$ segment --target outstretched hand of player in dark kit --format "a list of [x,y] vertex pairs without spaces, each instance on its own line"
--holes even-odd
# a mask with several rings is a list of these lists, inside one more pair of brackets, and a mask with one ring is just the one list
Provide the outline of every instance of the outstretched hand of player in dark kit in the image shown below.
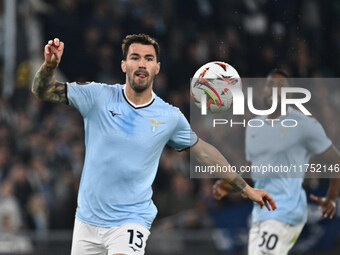
[[318,197],[312,194],[310,195],[310,199],[318,204],[320,210],[322,207],[323,209],[321,217],[332,219],[334,217],[336,210],[336,203],[335,201],[325,197]]
[[[252,188],[249,186],[247,186],[240,192],[243,198],[252,200],[253,201],[257,203],[261,208],[264,206],[270,211],[271,210],[275,210],[277,207],[274,200],[266,191]],[[214,184],[213,189],[213,194],[215,198],[219,200],[223,197],[227,195],[233,189],[231,185],[223,180],[219,180]]]
[[228,183],[222,180],[217,180],[213,187],[213,196],[217,199],[219,200],[228,195],[232,190],[232,186]]
[[49,40],[44,49],[44,55],[45,61],[48,67],[55,68],[59,65],[63,53],[64,47],[64,43],[57,38],[53,39],[55,40]]

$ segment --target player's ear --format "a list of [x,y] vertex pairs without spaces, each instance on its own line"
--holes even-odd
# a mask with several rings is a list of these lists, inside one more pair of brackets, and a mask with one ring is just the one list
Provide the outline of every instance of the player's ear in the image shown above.
[[156,76],[159,72],[160,70],[160,62],[157,62],[156,73],[155,72]]
[[124,73],[126,73],[126,63],[123,59],[121,62],[121,68]]

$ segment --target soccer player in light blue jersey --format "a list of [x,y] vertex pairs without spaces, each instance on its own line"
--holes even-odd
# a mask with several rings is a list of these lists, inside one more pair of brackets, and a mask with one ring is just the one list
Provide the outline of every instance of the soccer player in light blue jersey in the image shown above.
[[[158,211],[152,201],[152,184],[156,174],[161,153],[166,144],[179,151],[189,148],[200,162],[207,165],[215,164],[228,165],[227,160],[212,146],[199,139],[191,129],[188,122],[179,109],[170,105],[157,96],[152,90],[154,77],[160,72],[159,45],[154,39],[144,34],[126,36],[122,45],[123,60],[121,62],[121,69],[126,75],[125,85],[110,85],[92,82],[86,84],[58,82],[53,75],[62,57],[64,45],[58,38],[49,41],[44,50],[45,61],[34,78],[32,92],[39,98],[46,101],[69,104],[80,112],[84,121],[86,153],[79,191],[71,254],[76,255],[105,254],[112,255],[143,255],[150,227]],[[258,203],[261,207],[266,206],[268,210],[276,208],[275,202],[266,191],[251,188],[240,176],[234,173],[230,173],[223,178],[246,197]]]
[[[303,166],[308,163],[312,154],[319,154],[327,162],[331,164],[340,164],[340,154],[326,134],[319,122],[314,118],[306,116],[296,109],[289,107],[286,116],[280,116],[281,106],[279,102],[276,112],[268,116],[261,116],[255,117],[266,123],[261,127],[246,127],[246,159],[254,166]],[[255,188],[267,190],[273,197],[278,205],[278,209],[270,214],[254,206],[252,213],[252,224],[249,234],[248,255],[260,255],[264,254],[279,255],[287,254],[298,238],[307,220],[307,203],[306,194],[302,186],[304,174],[298,171],[290,173],[278,172],[264,174],[251,172]],[[311,195],[311,199],[319,204],[323,208],[322,217],[333,219],[336,208],[335,204],[339,191],[339,179],[331,179],[327,195],[323,198]],[[268,110],[272,105],[272,88],[277,86],[280,103],[280,88],[289,86],[286,74],[280,70],[274,70],[269,74],[264,90],[264,102]],[[231,186],[223,181],[218,181],[214,187],[215,196],[219,199],[224,196],[231,190]],[[272,119],[294,119],[299,124],[295,127],[285,128],[278,122],[267,121]]]

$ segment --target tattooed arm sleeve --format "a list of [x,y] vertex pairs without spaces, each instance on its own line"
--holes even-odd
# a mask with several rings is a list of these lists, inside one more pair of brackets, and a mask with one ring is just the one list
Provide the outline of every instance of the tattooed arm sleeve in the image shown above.
[[68,101],[66,93],[67,86],[66,83],[60,82],[56,80],[54,74],[56,68],[49,67],[44,63],[40,68],[34,78],[32,86],[32,91],[34,95],[41,99],[45,101],[52,102],[56,102],[68,104]]

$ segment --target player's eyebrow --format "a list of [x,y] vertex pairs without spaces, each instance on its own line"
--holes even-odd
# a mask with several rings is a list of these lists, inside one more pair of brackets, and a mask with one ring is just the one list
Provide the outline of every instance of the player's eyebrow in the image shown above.
[[[150,57],[154,58],[156,57],[152,54],[147,54],[143,56],[147,58]],[[140,57],[141,55],[137,53],[132,53],[131,52],[130,57],[133,56],[135,56]]]
[[156,57],[152,54],[146,54],[145,57],[150,57],[154,58]]
[[136,53],[131,53],[130,56],[140,56],[140,54]]

